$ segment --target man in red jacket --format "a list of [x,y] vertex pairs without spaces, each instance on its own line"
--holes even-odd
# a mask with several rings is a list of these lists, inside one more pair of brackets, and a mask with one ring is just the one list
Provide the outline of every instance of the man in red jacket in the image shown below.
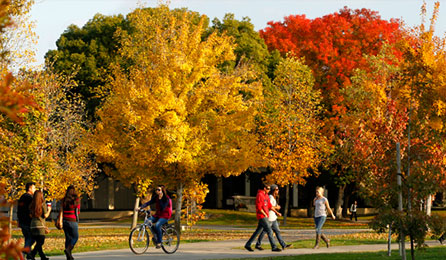
[[[271,245],[272,251],[278,252],[282,250],[276,246],[272,230],[269,223],[268,218],[269,211],[272,207],[269,198],[268,193],[270,189],[270,185],[264,184],[263,189],[258,190],[256,198],[256,215],[259,222],[257,228],[245,245],[245,249],[249,251],[255,251],[251,247],[252,243],[263,230],[265,230],[268,236],[269,241]],[[260,250],[264,250],[260,247],[259,248],[255,247]]]

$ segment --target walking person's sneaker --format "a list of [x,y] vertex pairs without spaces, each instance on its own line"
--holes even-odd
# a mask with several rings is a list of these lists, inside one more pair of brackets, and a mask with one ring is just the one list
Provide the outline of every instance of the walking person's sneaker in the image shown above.
[[255,248],[261,251],[264,250],[261,246],[257,246],[256,244]]
[[277,252],[281,252],[282,250],[280,248],[276,247],[277,248],[273,248],[272,251]]
[[156,245],[156,249],[162,248],[161,247],[161,243],[157,243]]
[[284,246],[282,246],[283,250],[284,250],[291,247],[293,245],[291,244],[287,244]]
[[249,251],[252,252],[254,251],[250,246],[246,246],[245,244],[244,248]]

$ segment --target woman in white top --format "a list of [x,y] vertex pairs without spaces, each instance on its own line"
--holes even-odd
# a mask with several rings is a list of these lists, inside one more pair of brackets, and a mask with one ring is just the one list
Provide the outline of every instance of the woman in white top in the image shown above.
[[[270,203],[272,204],[272,208],[269,212],[268,222],[269,221],[270,222],[272,231],[274,232],[279,242],[282,247],[282,249],[288,248],[292,245],[290,244],[286,244],[282,238],[281,235],[278,221],[277,220],[278,216],[282,216],[280,212],[278,212],[280,209],[280,205],[278,205],[277,200],[279,192],[279,189],[277,185],[274,184],[270,186],[271,188],[269,194]],[[255,248],[259,250],[263,250],[262,246],[261,248],[261,243],[263,238],[266,233],[264,230],[259,236],[255,246]]]
[[334,220],[336,218],[335,217],[330,207],[327,199],[323,196],[324,190],[322,187],[317,187],[316,190],[316,196],[313,201],[313,203],[315,207],[314,219],[316,231],[316,240],[314,248],[315,249],[319,248],[319,242],[321,237],[326,244],[328,249],[330,245],[330,240],[323,234],[322,233],[322,226],[324,225],[327,215],[326,211],[328,211],[331,215]]

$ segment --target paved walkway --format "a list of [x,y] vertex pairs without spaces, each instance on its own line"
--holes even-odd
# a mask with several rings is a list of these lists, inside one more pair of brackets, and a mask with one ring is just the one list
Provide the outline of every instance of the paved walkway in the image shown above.
[[[362,252],[383,251],[387,251],[387,244],[370,245],[339,246],[327,248],[321,248],[316,250],[310,249],[290,249],[280,252],[273,252],[269,250],[250,252],[241,248],[246,241],[242,240],[233,240],[229,241],[205,242],[181,244],[177,252],[171,255],[166,254],[160,249],[156,249],[150,246],[146,253],[141,255],[136,255],[131,252],[130,249],[112,250],[78,253],[74,253],[75,260],[97,260],[120,259],[132,260],[141,259],[173,259],[192,260],[242,258],[257,257],[282,256],[322,253]],[[51,260],[60,260],[65,259],[65,256],[52,256]],[[435,241],[428,241],[427,244],[431,246],[436,246],[441,245]],[[398,249],[398,244],[392,244],[392,249]],[[411,248],[408,243],[405,248]]]

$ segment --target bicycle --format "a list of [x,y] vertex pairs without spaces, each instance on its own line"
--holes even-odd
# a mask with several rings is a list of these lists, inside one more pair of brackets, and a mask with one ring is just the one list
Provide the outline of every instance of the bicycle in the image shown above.
[[[129,238],[129,246],[132,252],[136,254],[142,254],[146,252],[149,246],[150,238],[149,233],[147,229],[151,230],[154,239],[152,227],[155,224],[149,219],[150,215],[150,210],[139,210],[145,213],[145,218],[143,223],[138,225],[131,230]],[[180,242],[180,237],[178,233],[173,224],[165,223],[161,228],[162,236],[162,240],[161,247],[166,254],[172,254],[176,252],[179,246]]]

